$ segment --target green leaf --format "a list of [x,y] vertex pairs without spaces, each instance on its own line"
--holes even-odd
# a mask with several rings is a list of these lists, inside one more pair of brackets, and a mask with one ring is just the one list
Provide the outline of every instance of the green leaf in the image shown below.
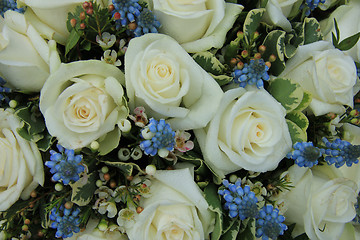
[[42,134],[43,138],[36,142],[37,145],[39,149],[40,150],[44,152],[45,152],[51,147],[55,140],[54,136],[53,138],[46,130],[46,132]]
[[195,169],[195,173],[202,176],[208,176],[209,174],[209,169],[208,169],[206,164],[205,164],[203,159],[199,158],[200,157],[189,155],[192,153],[184,153],[186,154],[179,155],[178,158],[184,161],[186,161],[196,166]]
[[254,34],[257,28],[258,28],[262,18],[266,10],[264,8],[261,8],[257,9],[253,9],[250,11],[248,13],[246,17],[244,22],[243,31],[245,35],[248,45],[249,44],[253,41],[254,37]]
[[215,213],[215,222],[214,229],[211,235],[211,239],[214,240],[219,240],[221,236],[222,230],[223,219],[222,214],[222,207],[220,198],[217,192],[217,188],[215,184],[211,183],[205,187],[204,192],[204,196],[209,205],[209,210]]
[[236,240],[237,237],[239,232],[240,226],[241,223],[239,219],[235,220],[233,224],[227,232],[221,236],[220,240]]
[[225,68],[215,56],[215,55],[210,52],[201,52],[197,53],[192,56],[195,61],[206,71],[215,75],[219,75],[223,73]]
[[80,36],[76,30],[74,29],[72,29],[66,43],[65,48],[65,55],[67,55],[72,48],[77,44],[80,38]]
[[305,18],[304,21],[304,34],[305,36],[304,45],[319,41],[323,39],[322,33],[321,33],[320,29],[320,25],[318,21],[314,18]]
[[282,106],[287,110],[285,111],[290,112],[293,110],[301,103],[303,96],[303,91],[300,86],[296,83],[289,79],[277,78],[271,81],[268,90],[275,99],[282,104]]
[[265,8],[268,2],[268,0],[260,0],[260,8]]
[[336,48],[340,49],[338,50],[346,51],[350,49],[354,46],[355,46],[358,41],[360,37],[360,32],[357,33],[347,38],[340,42]]
[[307,136],[301,128],[293,122],[287,119],[286,120],[288,127],[292,142],[294,145],[297,142],[306,142],[307,140]]
[[[247,222],[246,226],[244,230],[240,232],[238,237],[237,240],[254,240],[255,238],[255,219],[249,219]],[[244,222],[245,221],[241,222],[244,223]]]
[[143,174],[145,174],[145,173],[137,164],[129,162],[117,162],[107,161],[103,161],[106,165],[116,167],[122,171],[126,176],[131,176],[133,173],[134,168],[136,169]]
[[45,129],[45,123],[42,117],[42,115],[37,116],[35,112],[33,112],[37,110],[32,110],[34,106],[33,104],[30,104],[26,107],[25,107],[18,109],[15,113],[15,115],[22,119],[27,125],[29,134],[32,135],[34,135],[43,132]]
[[270,69],[271,71],[274,75],[278,75],[284,70],[285,66],[285,36],[286,32],[281,30],[274,30],[269,33],[264,40],[263,45],[267,46],[266,47],[266,51],[263,56],[263,59],[268,59],[272,53],[276,56],[276,60],[272,63],[272,65]]
[[116,127],[114,130],[108,133],[104,136],[104,139],[99,140],[99,150],[98,150],[100,155],[105,155],[116,148],[118,145],[120,141],[121,133],[120,129]]
[[82,49],[87,50],[85,51],[90,51],[91,49],[91,42],[90,42],[86,40],[84,40],[81,45]]
[[290,120],[298,126],[306,133],[306,131],[309,125],[309,121],[305,115],[302,112],[298,111],[292,111],[286,115],[286,119]]
[[210,74],[220,86],[226,85],[226,84],[230,83],[233,79],[234,78],[226,75],[214,75],[210,73]]
[[306,109],[308,107],[312,100],[312,97],[311,93],[304,91],[304,93],[301,103],[293,110],[296,111],[302,111]]
[[77,182],[69,184],[72,188],[72,190],[71,201],[75,203],[79,206],[86,206],[91,200],[93,196],[96,189],[97,189],[96,182],[97,178],[96,177],[97,174],[93,173],[89,174],[89,175],[81,177]]
[[305,234],[307,233],[304,233],[294,238],[294,240],[309,240],[309,237]]
[[26,124],[24,124],[23,127],[17,129],[18,134],[23,138],[28,141],[32,141],[33,140],[33,136],[29,134],[27,128],[28,128]]
[[235,40],[231,41],[229,45],[227,47],[225,51],[224,57],[225,61],[225,62],[230,63],[230,60],[236,56],[238,52],[238,50],[240,46],[240,39],[238,36]]
[[340,38],[340,33],[338,25],[336,20],[334,17],[334,25],[336,34],[336,38],[337,44]]
[[296,52],[297,48],[294,46],[290,44],[286,44],[285,47],[285,51],[284,53],[287,58],[290,58],[294,56]]

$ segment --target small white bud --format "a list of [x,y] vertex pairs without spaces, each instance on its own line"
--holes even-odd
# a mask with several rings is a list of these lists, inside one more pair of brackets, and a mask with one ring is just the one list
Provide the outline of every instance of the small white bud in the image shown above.
[[121,131],[126,133],[130,131],[131,129],[131,122],[129,120],[125,119],[122,119],[117,123],[119,128]]
[[127,148],[120,148],[120,150],[118,152],[118,159],[122,161],[126,161],[130,159],[130,154],[131,154],[129,149]]
[[99,143],[96,141],[92,141],[90,145],[90,149],[93,151],[97,151],[99,148]]
[[107,230],[108,228],[108,222],[104,219],[102,219],[98,225],[97,228],[101,231],[103,232]]
[[230,182],[235,183],[237,181],[238,177],[237,175],[233,174],[231,176],[230,174],[229,180]]
[[18,104],[16,100],[10,100],[9,105],[11,108],[15,108],[17,105]]
[[55,190],[58,191],[62,191],[63,189],[63,185],[61,183],[57,183],[56,185],[55,183]]
[[154,165],[150,165],[146,166],[145,170],[146,174],[153,176],[156,172],[156,166]]
[[166,158],[169,154],[169,150],[168,150],[164,148],[158,150],[158,155],[163,158]]
[[101,172],[105,174],[106,173],[110,170],[109,169],[107,166],[105,166],[101,168]]
[[138,146],[133,149],[132,150],[131,155],[130,155],[133,160],[138,160],[142,157],[143,153],[140,147]]
[[97,180],[96,183],[96,185],[99,189],[102,185],[103,187],[103,182],[101,180]]

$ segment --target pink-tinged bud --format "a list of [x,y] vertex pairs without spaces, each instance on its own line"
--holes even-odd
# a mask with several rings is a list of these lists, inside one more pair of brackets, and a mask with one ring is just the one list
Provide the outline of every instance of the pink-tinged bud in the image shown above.
[[90,8],[86,10],[86,13],[90,15],[94,14],[93,13],[93,8]]
[[138,206],[136,210],[136,211],[138,214],[140,213],[145,209],[143,207],[139,206]]
[[128,29],[133,30],[135,30],[137,28],[137,24],[134,22],[128,24]]
[[81,23],[80,26],[81,29],[85,29],[86,25],[83,23]]
[[37,193],[34,189],[30,194],[30,195],[32,198],[36,198],[37,197]]
[[115,9],[114,5],[112,4],[111,3],[108,7],[108,11],[111,12]]
[[93,8],[93,6],[92,2],[88,2],[89,4],[89,8]]
[[77,22],[75,18],[74,18],[70,20],[70,23],[72,27],[75,27]]
[[262,45],[260,45],[258,49],[261,54],[263,54],[266,50],[266,46]]
[[242,31],[238,31],[237,33],[237,37],[242,39],[244,37],[244,33]]
[[241,57],[245,58],[249,57],[247,56],[249,55],[247,50],[243,50],[241,53]]
[[255,31],[254,33],[254,37],[255,39],[259,37],[259,32]]
[[30,228],[26,225],[23,225],[22,227],[22,231],[23,231],[27,232],[29,229]]
[[265,61],[265,65],[269,67],[270,69],[271,67],[271,62],[267,61],[266,63]]
[[237,68],[240,69],[242,69],[244,67],[244,63],[240,61],[237,63]]
[[80,20],[84,20],[86,17],[86,16],[85,12],[81,12],[79,15]]
[[73,207],[73,203],[69,201],[65,203],[64,206],[66,209],[71,209]]
[[90,5],[89,2],[84,2],[82,5],[82,6],[84,10],[88,9]]
[[237,64],[238,60],[235,58],[233,58],[230,60],[230,64],[233,66],[235,66]]
[[30,220],[29,219],[25,219],[24,222],[25,225],[29,225],[30,224]]
[[353,109],[350,113],[351,116],[358,116],[359,115],[359,111],[357,109]]
[[274,62],[276,60],[276,56],[273,54],[272,53],[269,57],[269,60],[270,62]]
[[121,14],[118,12],[116,12],[113,17],[114,17],[114,20],[117,20],[121,18]]
[[259,53],[255,53],[254,56],[255,59],[260,59],[261,58],[261,54]]
[[115,180],[111,180],[109,186],[110,184],[110,188],[114,188],[112,189],[116,188],[117,185]]

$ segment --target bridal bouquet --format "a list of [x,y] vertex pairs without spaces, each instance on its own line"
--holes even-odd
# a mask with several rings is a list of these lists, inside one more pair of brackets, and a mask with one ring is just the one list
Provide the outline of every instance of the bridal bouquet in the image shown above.
[[252,240],[256,239],[315,240],[360,239],[360,95],[356,95],[360,89],[360,0],[0,0],[0,162],[0,239],[56,239],[179,240]]

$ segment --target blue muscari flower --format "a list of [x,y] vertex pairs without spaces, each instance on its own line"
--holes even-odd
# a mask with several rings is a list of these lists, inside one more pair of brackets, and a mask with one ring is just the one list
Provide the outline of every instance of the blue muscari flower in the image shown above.
[[[165,149],[171,152],[174,148],[175,142],[175,131],[172,130],[169,124],[165,123],[165,122],[164,118],[158,121],[152,118],[151,118],[148,125],[144,128],[148,128],[152,135],[151,139],[146,139],[140,143],[140,147],[145,153],[147,155],[155,156],[160,149]],[[141,133],[141,137],[144,138],[142,134]]]
[[321,140],[325,143],[326,148],[325,149],[321,149],[322,153],[328,155],[325,157],[325,161],[330,165],[335,164],[335,167],[339,168],[345,164],[349,167],[359,162],[358,158],[360,157],[360,145],[352,145],[352,144],[348,142],[343,140],[337,139],[332,142],[329,142],[325,137]]
[[140,16],[141,7],[138,2],[138,0],[113,0],[114,9],[112,13],[113,15],[117,12],[119,12],[121,17],[119,18],[121,19],[116,20],[116,27],[118,30],[121,26],[123,27],[127,25],[127,24],[131,22],[135,22],[136,18]]
[[273,206],[268,204],[269,205],[264,206],[259,212],[259,216],[256,221],[256,231],[255,236],[258,238],[262,237],[263,240],[276,239],[279,235],[283,235],[284,231],[287,230],[287,226],[283,223],[285,219],[285,217],[279,214],[279,211],[276,207],[274,210]]
[[8,96],[1,94],[2,93],[10,93],[13,91],[10,88],[6,87],[3,86],[7,83],[6,82],[3,78],[0,77],[0,102],[4,102],[3,101],[8,104],[10,100]]
[[316,9],[314,8],[317,8],[320,3],[325,3],[326,0],[305,0],[305,3],[300,6],[300,9],[304,9],[303,8],[307,7],[305,14],[307,16],[309,16],[311,12],[312,11]]
[[22,13],[24,10],[22,8],[18,9],[17,6],[16,0],[0,0],[0,12],[1,16],[4,16],[4,14],[7,10],[11,10]]
[[226,188],[226,189],[218,191],[219,195],[222,195],[225,201],[224,208],[229,211],[229,217],[234,218],[238,215],[241,220],[245,220],[247,218],[252,218],[258,216],[258,209],[257,204],[258,200],[254,192],[251,191],[249,186],[247,185],[242,188],[240,178],[234,184],[230,184],[228,180],[223,180],[223,184]]
[[50,168],[50,172],[55,175],[51,178],[55,181],[59,181],[62,179],[63,184],[67,185],[71,181],[77,182],[80,179],[79,174],[85,170],[84,166],[80,164],[82,160],[82,155],[75,155],[74,150],[65,149],[60,145],[58,143],[57,147],[59,152],[53,151],[55,150],[50,150],[50,161],[45,161],[45,165]]
[[148,9],[143,9],[138,17],[137,22],[137,27],[134,31],[135,38],[140,36],[151,32],[152,33],[158,33],[158,29],[160,26],[161,25],[159,21],[155,19],[157,18],[156,17],[153,13],[153,12]]
[[66,209],[63,203],[58,210],[55,206],[51,211],[50,214],[49,219],[53,221],[50,226],[52,228],[57,229],[55,236],[57,238],[67,238],[71,237],[74,233],[78,233],[80,230],[79,226],[81,221],[79,217],[80,209],[77,207],[73,207],[70,209]]
[[352,221],[352,222],[356,224],[360,224],[360,207],[359,209],[360,205],[359,207],[360,203],[360,195],[358,195],[357,199],[357,203],[354,205],[356,213],[356,215]]
[[295,160],[295,164],[296,164],[301,167],[310,167],[310,168],[318,164],[318,160],[322,155],[320,148],[314,147],[312,142],[296,142],[293,147],[295,150],[287,154],[287,158],[289,158]]
[[268,74],[269,67],[266,65],[263,59],[252,59],[249,64],[245,63],[242,69],[235,69],[232,75],[234,78],[234,82],[239,84],[240,87],[244,87],[248,84],[251,85],[255,85],[259,88],[263,88],[263,80],[267,82],[270,78]]

